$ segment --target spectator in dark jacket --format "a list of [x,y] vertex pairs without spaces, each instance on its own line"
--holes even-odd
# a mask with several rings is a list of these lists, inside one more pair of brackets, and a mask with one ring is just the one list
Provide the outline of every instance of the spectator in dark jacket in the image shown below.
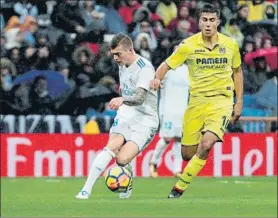
[[158,44],[158,46],[154,52],[153,53],[152,62],[155,68],[156,68],[167,58],[169,54],[168,53],[168,48],[170,44],[169,37],[170,39],[170,33],[166,32],[161,32],[158,36],[157,40]]
[[54,114],[55,112],[55,106],[53,101],[49,95],[47,87],[47,80],[45,77],[41,76],[38,76],[34,81],[31,88],[30,95],[31,110],[30,112],[34,114],[44,114],[42,115],[49,114]]
[[82,12],[78,6],[78,1],[75,1],[67,0],[64,2],[60,2],[55,6],[51,16],[51,20],[53,25],[58,28],[60,28],[67,32],[74,33],[84,33],[85,31],[85,22],[82,17]]
[[22,54],[21,53],[22,49],[15,47],[7,51],[7,57],[12,61],[16,68],[18,76],[19,75],[26,72],[23,72],[23,69],[21,65]]
[[267,79],[268,68],[264,57],[259,57],[254,59],[255,64],[250,66],[247,66],[243,65],[244,86],[244,90],[245,92],[250,94],[254,94],[259,91],[262,86]]
[[72,59],[74,64],[74,69],[73,69],[75,76],[76,77],[81,74],[85,74],[85,75],[89,76],[90,80],[92,83],[96,83],[100,78],[100,76],[96,74],[96,72],[93,65],[95,56],[87,46],[81,46],[76,48],[72,55]]
[[101,77],[106,76],[110,76],[114,78],[116,82],[119,82],[118,71],[118,66],[114,60],[113,59],[110,49],[109,45],[106,43],[101,46],[99,55],[96,57],[95,64],[95,68],[97,75],[99,75]]
[[34,64],[34,69],[41,70],[48,70],[53,69],[53,67],[55,64],[52,60],[50,52],[50,48],[47,46],[43,46],[39,48],[38,47],[37,54],[37,58],[35,63]]
[[30,87],[26,84],[22,83],[14,86],[13,87],[10,93],[9,98],[7,98],[2,102],[3,104],[3,109],[2,113],[5,114],[25,115],[29,114],[31,106],[30,103],[29,95]]
[[247,19],[248,19],[249,11],[248,5],[244,5],[246,4],[242,5],[238,8],[238,11],[235,17],[237,24],[238,22],[239,27],[241,30],[244,35],[247,31],[246,27],[248,24],[249,23]]
[[0,63],[1,68],[0,69],[1,70],[0,74],[1,86],[2,90],[6,91],[10,91],[12,87],[13,84],[12,83],[13,79],[17,76],[17,72],[15,66],[12,62],[12,61],[6,58],[1,58]]

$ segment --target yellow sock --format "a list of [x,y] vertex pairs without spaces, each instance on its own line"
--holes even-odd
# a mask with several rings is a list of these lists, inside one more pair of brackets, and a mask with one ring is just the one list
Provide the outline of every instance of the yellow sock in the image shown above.
[[187,188],[190,183],[191,183],[193,176],[197,176],[198,174],[204,166],[206,162],[206,160],[199,159],[196,155],[194,155],[185,168],[179,180],[176,184],[175,187],[183,191]]

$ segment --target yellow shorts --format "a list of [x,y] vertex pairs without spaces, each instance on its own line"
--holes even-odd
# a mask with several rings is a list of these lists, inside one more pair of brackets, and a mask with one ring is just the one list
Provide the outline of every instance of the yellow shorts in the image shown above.
[[183,124],[183,128],[181,144],[187,146],[191,146],[199,144],[203,133],[207,131],[213,132],[219,139],[219,141],[222,141],[225,132],[230,121],[233,109],[233,99],[228,98],[224,97],[225,96],[216,98],[214,97],[209,97],[200,99],[192,98],[190,100],[189,105],[184,115]]

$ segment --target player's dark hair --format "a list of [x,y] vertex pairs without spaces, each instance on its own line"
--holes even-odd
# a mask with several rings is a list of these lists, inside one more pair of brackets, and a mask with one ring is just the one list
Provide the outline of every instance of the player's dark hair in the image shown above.
[[200,19],[202,13],[216,13],[217,16],[220,17],[220,11],[218,7],[214,5],[209,4],[205,4],[202,8],[199,9],[199,11],[198,15]]
[[110,43],[110,48],[113,49],[114,49],[120,45],[121,45],[127,48],[133,48],[133,43],[131,38],[127,35],[123,33],[119,33],[115,35],[112,39]]

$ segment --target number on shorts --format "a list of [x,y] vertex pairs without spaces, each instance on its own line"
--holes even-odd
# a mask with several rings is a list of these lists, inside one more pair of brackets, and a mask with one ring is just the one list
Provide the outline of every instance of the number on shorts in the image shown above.
[[172,122],[165,122],[164,124],[164,128],[167,129],[172,129]]
[[227,129],[228,125],[230,121],[226,116],[223,116],[222,119],[222,127],[225,129]]

